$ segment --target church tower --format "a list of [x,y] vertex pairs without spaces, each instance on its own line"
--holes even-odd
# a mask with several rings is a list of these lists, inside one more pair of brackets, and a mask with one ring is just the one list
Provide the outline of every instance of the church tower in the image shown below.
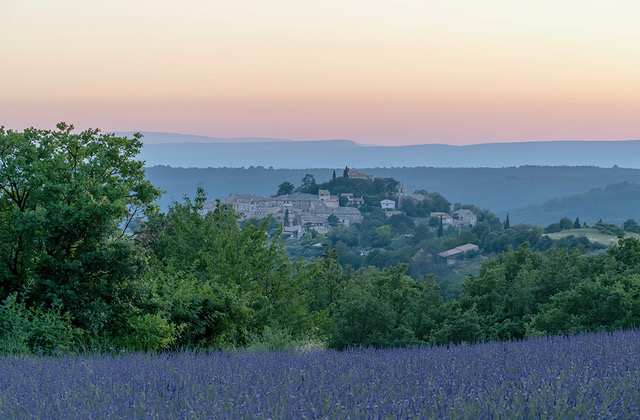
[[398,188],[398,209],[402,209],[403,207],[403,203],[406,198],[406,187],[401,183]]

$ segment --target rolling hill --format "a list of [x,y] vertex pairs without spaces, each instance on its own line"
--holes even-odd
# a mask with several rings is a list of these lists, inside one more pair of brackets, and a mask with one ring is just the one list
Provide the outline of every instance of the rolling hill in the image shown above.
[[144,140],[145,144],[140,157],[150,166],[167,165],[174,167],[239,167],[258,166],[293,169],[342,167],[346,165],[359,168],[382,167],[491,167],[495,168],[528,165],[555,166],[587,166],[640,168],[640,140],[628,141],[571,141],[500,143],[459,146],[436,144],[405,146],[372,146],[362,145],[348,140],[290,141],[279,139],[252,138],[224,139],[163,133],[146,133]]

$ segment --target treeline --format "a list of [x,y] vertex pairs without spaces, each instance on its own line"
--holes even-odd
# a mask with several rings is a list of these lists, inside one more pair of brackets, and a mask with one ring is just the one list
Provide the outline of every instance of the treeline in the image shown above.
[[[307,263],[289,260],[280,241],[267,240],[268,220],[239,227],[236,214],[224,204],[203,216],[199,213],[206,199],[201,189],[195,199],[173,204],[166,214],[155,212],[144,225],[134,241],[146,261],[146,268],[138,279],[129,278],[129,298],[108,315],[88,313],[81,319],[74,310],[40,304],[36,309],[26,306],[20,293],[10,293],[1,309],[3,350],[39,351],[83,347],[110,349],[153,350],[172,347],[229,348],[241,346],[276,348],[311,345],[340,349],[355,346],[386,347],[513,339],[534,335],[632,327],[640,320],[640,242],[633,238],[623,239],[603,257],[582,259],[577,251],[553,249],[544,254],[532,251],[528,243],[484,263],[478,276],[468,276],[459,298],[444,302],[432,275],[416,280],[406,275],[407,264],[382,269],[367,267],[356,270],[339,265],[337,249],[326,247],[320,258]],[[68,286],[68,292],[80,287],[80,283]]]
[[[554,249],[545,254],[533,252],[527,243],[484,263],[478,276],[468,276],[458,299],[443,302],[431,277],[417,282],[403,275],[403,265],[381,271],[366,269],[355,272],[335,273],[333,277],[339,279],[343,287],[334,300],[335,308],[327,320],[329,345],[336,348],[360,345],[382,347],[421,344],[439,344],[518,339],[538,335],[575,333],[583,331],[612,330],[635,327],[640,321],[640,242],[636,238],[620,238],[619,244],[609,249],[605,256],[582,258],[577,251]],[[322,259],[329,268],[332,253],[325,253]]]
[[640,184],[625,181],[611,184],[603,188],[594,188],[584,194],[576,194],[559,198],[548,199],[542,204],[509,210],[513,220],[526,223],[540,223],[551,220],[559,219],[568,214],[579,214],[583,221],[595,222],[604,218],[610,223],[621,224],[630,217],[638,219],[640,199]]
[[[120,138],[93,130],[73,135],[71,126],[60,124],[57,132],[29,129],[22,132],[0,132],[0,354],[69,351],[155,350],[173,348],[296,347],[310,345],[340,349],[360,345],[382,347],[518,338],[530,335],[598,329],[625,328],[637,324],[640,313],[640,241],[627,237],[599,258],[581,258],[577,251],[550,250],[543,254],[525,244],[484,263],[478,276],[468,276],[458,299],[444,301],[432,276],[408,277],[406,263],[384,268],[365,266],[357,270],[341,267],[337,247],[326,247],[319,258],[308,260],[288,258],[281,240],[268,238],[269,220],[238,225],[238,215],[220,202],[214,212],[201,214],[206,197],[201,187],[194,198],[173,203],[165,214],[152,205],[160,193],[144,177],[142,163],[134,159],[142,145],[139,138]],[[126,234],[127,227],[139,213],[148,216],[133,236]]]
[[[528,242],[533,250],[543,252],[553,248],[571,249],[577,247],[582,252],[601,252],[606,246],[590,240],[578,230],[572,235],[555,240],[544,234],[552,229],[528,225],[510,226],[507,221],[503,222],[491,211],[474,206],[455,203],[453,209],[470,209],[478,218],[478,223],[471,228],[461,228],[449,227],[439,230],[439,218],[412,218],[402,214],[387,217],[379,207],[364,213],[362,223],[348,227],[338,223],[323,235],[312,230],[299,239],[285,241],[285,249],[292,258],[318,258],[322,253],[322,248],[317,247],[319,243],[336,249],[339,261],[343,267],[350,266],[355,269],[373,266],[382,269],[404,264],[408,267],[406,273],[416,280],[434,273],[441,288],[441,294],[447,299],[458,296],[462,275],[455,274],[454,267],[445,265],[438,258],[438,253],[469,243],[478,245],[485,256],[506,252],[510,247],[515,249]],[[593,228],[603,233],[616,235],[622,232],[622,228],[598,222]],[[273,234],[277,232],[278,226],[274,221],[268,230]],[[626,225],[631,233],[636,225],[632,219]],[[443,206],[451,208],[450,202],[438,194],[442,198]]]

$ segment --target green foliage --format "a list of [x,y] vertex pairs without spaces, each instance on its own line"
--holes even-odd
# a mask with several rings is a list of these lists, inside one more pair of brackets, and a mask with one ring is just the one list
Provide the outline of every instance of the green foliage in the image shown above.
[[562,217],[559,223],[561,231],[562,230],[572,229],[574,225],[574,224],[569,218],[565,217]]
[[617,235],[623,233],[622,229],[618,226],[614,224],[610,224],[604,223],[601,219],[592,227],[604,234]]
[[309,313],[314,317],[321,320],[318,326],[322,330],[324,335],[329,336],[333,333],[334,328],[332,318],[336,307],[340,299],[344,288],[353,273],[350,270],[344,271],[340,265],[338,258],[337,248],[330,249],[325,247],[323,255],[313,265],[313,271],[308,281],[304,287],[304,292],[307,297]]
[[305,317],[306,304],[298,295],[305,274],[300,264],[291,262],[285,253],[279,240],[269,241],[266,234],[269,221],[249,223],[240,228],[237,222],[237,216],[229,206],[219,203],[214,211],[203,215],[199,214],[206,199],[204,191],[199,187],[194,203],[187,199],[182,203],[174,203],[167,214],[155,214],[145,226],[139,239],[144,250],[151,258],[152,269],[149,275],[157,279],[159,286],[156,311],[166,313],[170,322],[182,328],[180,336],[177,340],[178,345],[209,347],[225,347],[245,344],[249,336],[269,326],[286,329],[297,335],[308,328]]
[[640,225],[638,225],[636,221],[632,219],[628,219],[623,223],[623,227],[624,231],[629,232],[640,234]]
[[423,200],[415,203],[411,198],[406,199],[403,204],[403,209],[407,216],[416,217],[428,217],[431,212],[442,212],[449,213],[451,210],[451,204],[445,197],[440,194],[435,192],[429,193],[424,190],[418,190],[413,194],[421,194],[425,196]]
[[18,301],[17,293],[12,293],[4,301],[0,307],[0,355],[15,354],[35,354],[42,352],[49,354],[55,351],[69,351],[75,348],[82,332],[71,325],[71,319],[70,314],[38,308],[27,309],[25,304]]
[[304,193],[317,194],[319,189],[320,189],[316,183],[316,182],[315,178],[313,174],[306,174],[302,180],[301,186],[297,190]]
[[275,196],[286,195],[293,193],[293,192],[295,188],[293,184],[291,182],[285,181],[278,186],[278,189]]
[[128,302],[135,297],[135,283],[142,275],[144,264],[136,247],[124,234],[127,225],[140,214],[151,214],[155,209],[153,202],[161,193],[144,178],[143,163],[134,159],[142,145],[139,134],[130,140],[90,129],[79,134],[72,134],[73,126],[60,123],[57,131],[27,129],[22,132],[0,131],[0,298],[4,299],[14,292],[29,306],[41,305],[44,310],[62,311],[71,315],[73,325],[84,329],[91,334],[108,328],[117,333],[127,313]]
[[326,343],[319,339],[312,336],[304,338],[297,338],[291,335],[290,331],[278,329],[274,329],[270,327],[266,327],[260,334],[251,334],[245,347],[246,349],[251,350],[284,351],[282,350],[321,350],[326,348]]
[[334,214],[332,214],[327,217],[327,220],[330,226],[335,226],[339,224],[340,223],[338,217]]
[[131,317],[128,322],[129,328],[127,332],[120,339],[123,347],[133,351],[151,351],[164,350],[168,348],[177,341],[180,328],[170,322],[163,316],[156,314],[147,313]]
[[[480,275],[467,277],[459,301],[449,304],[447,318],[436,339],[443,342],[460,340],[471,341],[482,339],[517,339],[532,335],[573,333],[588,330],[631,328],[640,321],[640,242],[637,238],[621,238],[618,245],[610,248],[605,257],[583,259],[576,250],[570,253],[565,250],[550,250],[546,256],[534,252],[525,244],[516,251],[511,250],[483,264]],[[456,329],[446,325],[459,325]]]
[[[391,178],[376,178],[372,181],[361,179],[351,179],[347,176],[335,178],[320,184],[316,184],[315,177],[311,174],[306,174],[302,181],[301,186],[296,190],[305,193],[317,194],[320,189],[328,190],[332,195],[339,195],[342,193],[350,193],[363,198],[366,204],[364,210],[368,210],[371,207],[379,207],[379,201],[388,198],[394,198],[397,192],[399,182]],[[346,205],[347,200],[341,198],[341,205]]]
[[335,332],[329,340],[329,347],[340,349],[362,345],[380,348],[410,346],[428,341],[431,332],[435,327],[439,309],[442,304],[438,289],[432,282],[418,282],[403,274],[407,267],[401,265],[390,269],[379,270],[372,268],[359,270],[347,282],[341,295],[333,317],[335,324]]

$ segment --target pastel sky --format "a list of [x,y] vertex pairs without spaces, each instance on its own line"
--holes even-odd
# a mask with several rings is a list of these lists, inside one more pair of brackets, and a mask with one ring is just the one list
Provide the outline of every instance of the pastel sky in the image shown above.
[[32,126],[49,129],[62,120],[81,128],[98,127],[106,131],[157,131],[225,137],[275,137],[301,140],[347,138],[361,143],[394,145],[428,143],[467,144],[511,141],[640,139],[640,1],[634,0],[223,0],[0,0],[0,125],[19,130]]

